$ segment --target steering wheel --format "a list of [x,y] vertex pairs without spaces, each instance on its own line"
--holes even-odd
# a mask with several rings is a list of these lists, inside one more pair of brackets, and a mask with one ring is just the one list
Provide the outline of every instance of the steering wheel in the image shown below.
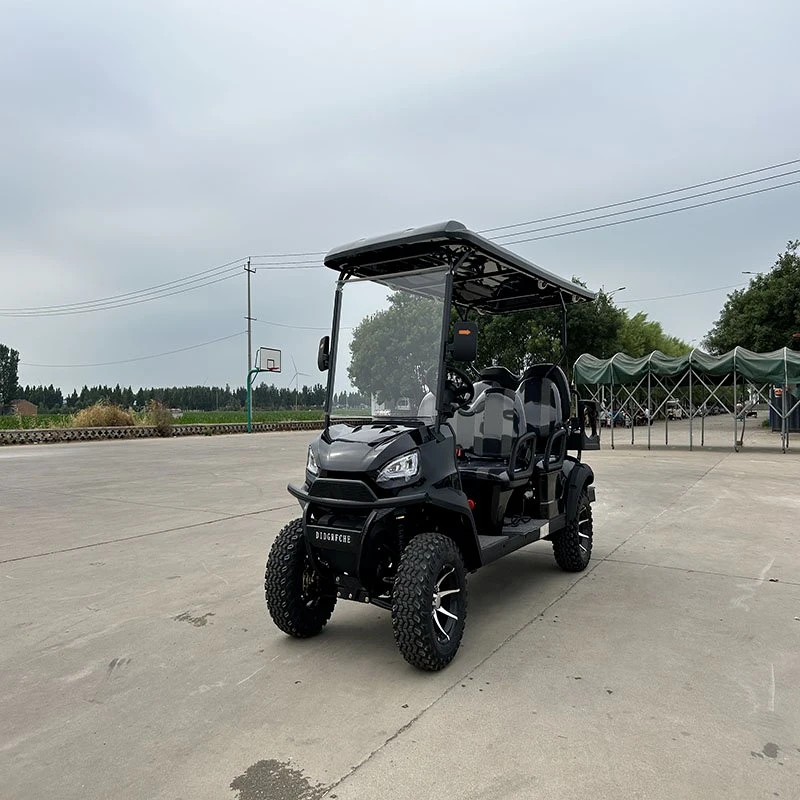
[[453,397],[451,401],[449,396],[447,399],[453,404],[455,410],[463,408],[471,403],[475,396],[475,391],[473,383],[467,373],[456,367],[448,365],[446,368],[446,385],[447,393]]

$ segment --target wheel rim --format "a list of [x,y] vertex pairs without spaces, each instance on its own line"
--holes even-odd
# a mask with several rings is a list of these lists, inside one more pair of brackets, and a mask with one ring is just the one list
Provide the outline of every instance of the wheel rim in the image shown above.
[[588,505],[583,505],[580,509],[578,519],[578,540],[581,556],[584,561],[589,559],[592,543],[592,523],[590,509]]
[[431,614],[436,637],[439,643],[445,644],[451,642],[451,636],[459,622],[460,598],[461,589],[458,584],[458,577],[454,566],[448,563],[443,566],[435,583],[432,600],[432,610]]
[[321,586],[319,573],[313,567],[308,556],[306,554],[301,582],[301,599],[304,605],[309,608],[314,608],[319,603],[321,596]]

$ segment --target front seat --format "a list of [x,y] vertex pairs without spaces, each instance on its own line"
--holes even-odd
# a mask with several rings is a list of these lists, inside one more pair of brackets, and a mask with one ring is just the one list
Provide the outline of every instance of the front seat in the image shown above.
[[[508,392],[515,392],[520,379],[504,366],[491,366],[483,369],[478,373],[479,379],[474,385],[474,399],[468,408],[459,410],[454,416],[452,422],[457,444],[463,451],[474,452],[476,436],[483,437],[483,433],[481,429],[487,400],[482,396],[487,389],[504,389]],[[520,405],[518,411],[520,422],[518,427],[522,425],[523,413]]]
[[515,443],[521,434],[524,423],[524,412],[521,401],[516,392],[500,387],[490,387],[484,391],[479,399],[473,405],[464,419],[471,421],[474,434],[471,450],[465,451],[468,461],[458,467],[462,477],[472,477],[509,485],[510,479],[509,463]]
[[524,372],[517,393],[523,405],[526,431],[536,433],[536,464],[539,469],[549,470],[560,468],[566,454],[567,436],[566,424],[570,416],[570,393],[569,384],[563,371],[557,364],[535,364]]

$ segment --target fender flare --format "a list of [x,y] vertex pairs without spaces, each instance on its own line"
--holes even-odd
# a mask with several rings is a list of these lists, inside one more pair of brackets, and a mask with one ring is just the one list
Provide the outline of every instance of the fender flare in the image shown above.
[[[586,464],[580,462],[575,464],[569,472],[564,492],[565,508],[565,513],[567,522],[573,519],[577,511],[578,501],[584,488],[590,487],[594,481],[594,474],[591,468]],[[590,501],[594,501],[593,492],[590,495]]]

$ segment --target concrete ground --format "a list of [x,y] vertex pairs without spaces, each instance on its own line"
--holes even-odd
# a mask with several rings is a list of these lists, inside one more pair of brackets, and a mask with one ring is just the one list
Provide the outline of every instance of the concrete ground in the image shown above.
[[739,454],[723,448],[702,452],[622,447],[587,455],[598,476],[594,558],[585,574],[560,573],[545,542],[526,548],[470,577],[470,611],[462,649],[448,669],[433,675],[413,670],[394,647],[388,612],[342,602],[320,638],[296,642],[278,632],[264,613],[263,563],[274,534],[299,510],[283,486],[302,472],[309,433],[23,446],[0,451],[0,797],[77,799],[210,798],[298,800],[379,797],[404,798],[797,798],[800,794],[800,555],[798,529],[800,463],[796,452],[782,455],[769,434]]

